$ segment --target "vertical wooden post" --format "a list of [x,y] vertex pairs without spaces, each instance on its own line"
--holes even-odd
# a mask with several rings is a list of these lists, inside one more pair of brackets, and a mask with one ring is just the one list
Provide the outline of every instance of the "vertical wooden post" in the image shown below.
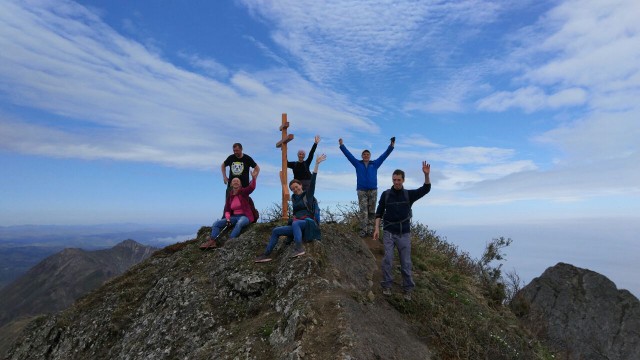
[[287,174],[287,143],[294,139],[294,134],[287,134],[287,128],[289,127],[289,123],[287,121],[287,114],[283,112],[282,117],[282,124],[279,129],[282,133],[281,140],[276,143],[276,148],[281,148],[282,156],[282,168],[280,171],[280,177],[282,188],[282,220],[289,220],[288,203],[290,199],[290,194],[288,185]]

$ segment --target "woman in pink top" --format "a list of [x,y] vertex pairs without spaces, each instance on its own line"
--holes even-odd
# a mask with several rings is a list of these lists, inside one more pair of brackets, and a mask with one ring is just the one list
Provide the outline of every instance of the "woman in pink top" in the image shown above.
[[239,178],[234,178],[231,182],[231,189],[225,203],[224,212],[224,217],[213,224],[211,234],[207,242],[203,243],[200,247],[201,249],[214,248],[217,246],[215,239],[226,226],[234,226],[229,236],[229,240],[235,240],[240,234],[242,228],[256,220],[254,216],[248,199],[250,194],[255,190],[257,177],[259,173],[259,168],[254,168],[251,173],[252,179],[250,183],[247,187],[243,188]]

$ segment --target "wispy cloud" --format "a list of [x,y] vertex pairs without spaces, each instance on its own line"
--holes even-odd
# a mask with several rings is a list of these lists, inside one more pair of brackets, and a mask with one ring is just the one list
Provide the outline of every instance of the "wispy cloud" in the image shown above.
[[[273,130],[259,124],[279,118],[281,109],[286,109],[297,116],[300,129],[308,130],[315,127],[315,119],[322,119],[327,128],[375,131],[378,127],[366,118],[364,110],[351,106],[346,98],[314,86],[293,71],[284,69],[252,73],[242,72],[230,73],[229,83],[176,67],[142,45],[117,33],[85,8],[72,2],[44,3],[33,4],[7,1],[0,4],[0,68],[0,90],[16,105],[42,111],[42,116],[36,118],[2,114],[0,121],[4,130],[0,136],[3,148],[24,152],[66,157],[127,159],[154,162],[175,166],[201,167],[210,165],[203,155],[215,156],[228,151],[226,141],[251,128],[256,149],[272,148],[274,143],[259,134]],[[193,64],[222,76],[228,71],[214,60],[187,55]],[[83,134],[82,128],[91,129],[91,135]]]
[[178,54],[183,58],[187,60],[191,65],[198,69],[202,70],[207,74],[215,78],[222,79],[226,78],[229,74],[229,70],[223,65],[214,59],[208,58],[204,58],[196,54],[189,54],[182,52]]
[[585,104],[587,99],[587,92],[580,88],[572,88],[564,89],[553,94],[547,94],[543,89],[529,85],[528,87],[520,88],[512,92],[508,91],[503,91],[495,93],[479,101],[477,105],[480,110],[495,111],[504,111],[513,108],[520,108],[528,113],[546,109],[555,109],[564,107],[577,106]]
[[332,82],[340,79],[348,70],[369,74],[388,69],[408,55],[422,50],[423,46],[451,33],[451,25],[479,24],[492,21],[500,7],[495,2],[475,0],[451,3],[439,1],[366,1],[358,0],[331,2],[296,1],[241,1],[252,13],[269,21],[275,28],[271,35],[275,42],[299,59],[306,73],[311,79],[321,82]]

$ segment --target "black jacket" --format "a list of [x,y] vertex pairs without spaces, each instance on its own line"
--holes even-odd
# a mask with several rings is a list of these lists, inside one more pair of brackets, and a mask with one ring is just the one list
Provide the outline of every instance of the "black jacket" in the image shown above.
[[[405,190],[406,189],[396,190],[393,187],[384,191],[380,197],[376,213],[376,218],[381,218],[384,230],[396,234],[402,234],[410,232],[411,207],[413,203],[428,193],[431,188],[431,184],[424,184],[419,188],[414,190]],[[408,202],[405,196],[406,191],[408,196]]]

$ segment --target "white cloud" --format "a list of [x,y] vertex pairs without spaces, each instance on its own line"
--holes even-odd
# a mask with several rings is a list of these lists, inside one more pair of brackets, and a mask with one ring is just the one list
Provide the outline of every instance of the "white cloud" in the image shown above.
[[495,111],[504,111],[513,108],[520,108],[529,113],[542,110],[581,105],[586,102],[587,94],[583,89],[577,88],[572,88],[564,89],[552,94],[546,94],[542,88],[532,86],[528,86],[514,91],[504,91],[498,92],[478,101],[478,108],[482,110]]
[[[207,167],[212,156],[230,151],[227,141],[231,138],[246,142],[246,135],[251,135],[254,151],[272,149],[275,140],[260,135],[274,131],[264,123],[278,123],[283,108],[295,119],[298,131],[317,131],[317,119],[321,119],[326,129],[341,130],[354,129],[366,132],[377,132],[377,126],[366,118],[367,113],[364,109],[352,106],[346,98],[316,87],[291,70],[279,69],[253,73],[241,72],[230,74],[232,80],[227,83],[176,67],[138,43],[123,37],[81,6],[70,2],[59,2],[55,4],[12,2],[0,3],[0,69],[0,92],[16,106],[44,112],[38,117],[4,114],[0,119],[3,129],[1,147],[16,151],[65,157],[108,158],[155,162],[174,166]],[[199,65],[224,75],[225,69],[214,61],[191,57]],[[83,129],[90,129],[90,136],[83,133]]]
[[204,71],[215,78],[219,78],[224,79],[229,75],[229,70],[223,65],[218,62],[214,59],[208,58],[204,58],[196,54],[189,54],[182,52],[178,54],[185,59],[193,66]]
[[451,3],[436,1],[368,1],[356,0],[331,2],[315,1],[245,1],[244,4],[253,14],[273,23],[275,28],[271,35],[274,41],[301,61],[306,73],[311,79],[321,82],[329,82],[337,80],[348,70],[354,72],[375,73],[392,67],[395,63],[418,49],[451,33],[451,24],[460,25],[467,29],[469,24],[476,25],[493,21],[500,7],[493,2],[476,0]]
[[461,147],[459,148],[448,148],[440,150],[431,151],[429,155],[430,158],[452,164],[488,164],[501,163],[514,156],[515,155],[515,151],[511,149],[491,148],[483,147]]

